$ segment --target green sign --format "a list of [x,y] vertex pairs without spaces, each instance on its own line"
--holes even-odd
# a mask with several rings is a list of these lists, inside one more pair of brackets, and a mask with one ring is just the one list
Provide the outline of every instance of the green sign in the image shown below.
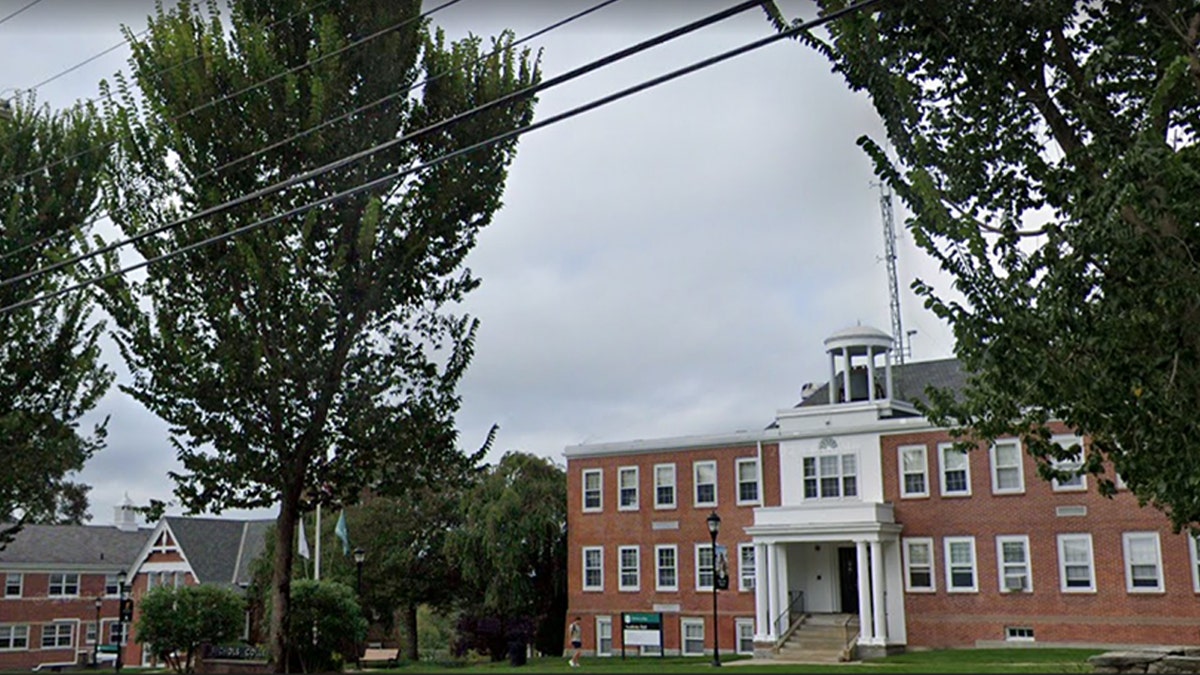
[[623,616],[625,627],[629,628],[638,627],[636,628],[656,629],[661,626],[661,614],[657,613],[625,613]]
[[114,654],[118,652],[118,645],[112,644],[103,644],[98,647],[98,653],[114,653]]

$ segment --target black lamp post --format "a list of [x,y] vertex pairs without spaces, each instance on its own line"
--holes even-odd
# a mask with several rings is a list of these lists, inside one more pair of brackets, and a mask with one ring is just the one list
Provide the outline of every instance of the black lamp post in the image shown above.
[[95,623],[95,629],[93,649],[93,668],[98,667],[98,649],[101,638],[101,612],[103,601],[102,596],[96,596],[94,603],[96,620]]
[[115,673],[120,673],[123,663],[123,657],[121,643],[123,639],[125,627],[124,626],[126,610],[127,597],[126,574],[125,570],[120,570],[117,574],[119,597],[118,634],[115,641],[116,653],[114,667]]
[[714,510],[706,520],[712,541],[712,588],[713,610],[713,641],[714,645],[712,666],[721,666],[719,650],[718,609],[717,592],[717,561],[716,540],[720,529],[721,519]]
[[[363,564],[365,560],[365,550],[359,546],[354,552],[354,558],[356,565],[356,574],[357,576],[356,585],[357,594],[361,609],[363,604],[362,593],[362,576]],[[358,670],[362,670],[361,661],[361,645],[358,644],[357,635],[356,637],[356,666]]]

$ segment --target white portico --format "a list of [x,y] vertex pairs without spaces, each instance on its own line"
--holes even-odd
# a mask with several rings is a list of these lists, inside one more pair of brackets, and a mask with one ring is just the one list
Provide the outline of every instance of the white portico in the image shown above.
[[758,576],[756,591],[756,642],[776,644],[787,632],[795,618],[807,614],[857,614],[859,648],[880,652],[905,643],[904,598],[899,524],[894,521],[892,504],[884,502],[880,434],[923,422],[910,403],[894,400],[890,336],[872,327],[856,326],[835,333],[824,342],[830,363],[830,381],[794,408],[778,411],[776,424],[781,437],[779,449],[780,506],[755,508],[754,524],[746,530],[753,537]]

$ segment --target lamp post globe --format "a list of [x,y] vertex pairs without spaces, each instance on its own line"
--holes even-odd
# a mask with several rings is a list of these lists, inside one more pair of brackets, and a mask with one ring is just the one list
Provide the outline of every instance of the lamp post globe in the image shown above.
[[712,556],[712,588],[713,610],[713,658],[712,665],[716,667],[721,666],[719,648],[717,584],[717,559],[716,542],[721,523],[721,518],[714,510],[706,519],[707,526],[711,536],[712,542],[711,552]]

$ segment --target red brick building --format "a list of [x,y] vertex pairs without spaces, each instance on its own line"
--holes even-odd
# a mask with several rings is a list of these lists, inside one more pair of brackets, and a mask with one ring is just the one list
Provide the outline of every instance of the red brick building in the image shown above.
[[[794,654],[833,641],[834,655],[875,655],[909,648],[1045,644],[1195,644],[1200,642],[1200,577],[1194,540],[1172,533],[1166,518],[1121,490],[1114,499],[1103,498],[1084,475],[1058,485],[1039,478],[1035,461],[1011,438],[968,453],[955,452],[946,430],[932,427],[914,408],[928,385],[956,390],[966,381],[955,360],[892,364],[890,336],[871,328],[854,326],[824,341],[830,364],[828,383],[810,390],[799,405],[777,411],[774,422],[762,431],[568,447],[569,617],[581,616],[588,653],[620,654],[623,612],[662,614],[662,646],[668,654],[710,654],[716,641],[722,653]],[[730,584],[720,595],[714,636],[711,539],[704,520],[713,511],[722,518],[717,544],[727,550]],[[1082,441],[1062,428],[1057,440],[1067,447]],[[657,648],[637,645],[632,653],[657,653]]]

